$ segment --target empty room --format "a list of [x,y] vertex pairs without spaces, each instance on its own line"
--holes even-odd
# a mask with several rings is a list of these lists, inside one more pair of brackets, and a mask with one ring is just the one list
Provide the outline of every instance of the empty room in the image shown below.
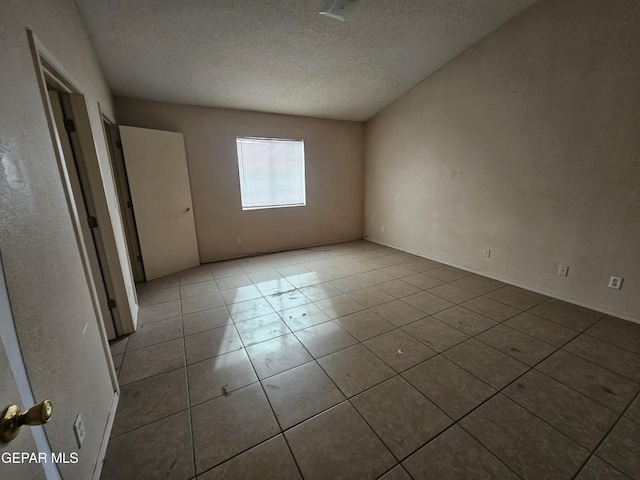
[[636,0],[421,0],[218,0],[185,2],[101,0],[6,0],[0,4],[0,368],[0,479],[178,479],[625,479],[640,478],[640,5]]

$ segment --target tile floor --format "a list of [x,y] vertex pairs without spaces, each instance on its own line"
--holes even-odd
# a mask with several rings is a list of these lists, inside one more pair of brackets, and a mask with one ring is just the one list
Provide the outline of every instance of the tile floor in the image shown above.
[[640,478],[640,326],[429,260],[364,241],[360,241],[210,264],[140,285],[139,331],[112,343],[112,354],[119,372],[121,398],[103,470],[102,479],[362,479],[576,478],[580,480]]

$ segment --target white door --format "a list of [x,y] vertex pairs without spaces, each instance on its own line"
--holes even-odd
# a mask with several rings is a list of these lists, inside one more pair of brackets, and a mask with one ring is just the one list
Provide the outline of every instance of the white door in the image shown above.
[[[16,404],[23,410],[32,406],[34,402],[13,323],[6,287],[4,283],[4,274],[0,263],[0,414],[10,405]],[[60,478],[57,468],[51,462],[50,448],[42,427],[22,427],[17,437],[8,444],[0,443],[0,479],[56,479]],[[36,455],[40,452],[46,456],[48,463],[26,462],[14,462],[16,453],[21,456],[22,452]]]
[[199,258],[183,135],[179,133],[124,126],[120,126],[119,129],[133,206],[146,280],[148,281],[199,265]]

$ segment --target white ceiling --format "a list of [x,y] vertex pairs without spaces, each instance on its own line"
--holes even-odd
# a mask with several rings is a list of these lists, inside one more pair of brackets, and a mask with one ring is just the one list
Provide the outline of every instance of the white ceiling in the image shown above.
[[367,119],[537,0],[359,0],[345,22],[317,14],[328,2],[323,0],[75,0],[114,95],[168,102],[360,121]]

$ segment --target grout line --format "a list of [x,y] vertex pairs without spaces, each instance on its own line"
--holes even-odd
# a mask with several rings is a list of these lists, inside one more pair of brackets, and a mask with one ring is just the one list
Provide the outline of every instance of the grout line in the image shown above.
[[[489,317],[485,317],[495,321],[496,325],[472,335],[442,321],[433,316],[438,313],[430,314],[425,313],[425,316],[421,318],[400,327],[390,322],[382,317],[385,321],[394,327],[393,329],[379,334],[362,341],[355,337],[337,322],[338,319],[346,316],[331,318],[325,322],[321,322],[320,324],[315,324],[304,328],[312,328],[326,322],[333,321],[355,339],[357,343],[345,347],[317,358],[310,354],[306,346],[300,341],[295,332],[305,329],[301,329],[294,331],[285,323],[280,313],[281,313],[289,309],[286,309],[276,312],[280,319],[280,320],[284,322],[288,329],[302,346],[309,354],[312,360],[296,366],[287,369],[283,371],[262,379],[260,379],[253,363],[249,355],[248,354],[247,347],[244,340],[240,335],[236,327],[236,323],[230,315],[228,305],[225,301],[225,307],[232,321],[230,324],[220,326],[205,330],[202,332],[197,332],[193,335],[218,328],[227,327],[232,324],[243,346],[235,351],[240,350],[244,350],[255,373],[257,380],[261,385],[262,391],[268,402],[280,431],[279,433],[254,446],[247,449],[227,459],[210,468],[212,469],[221,464],[226,462],[251,449],[263,444],[279,435],[282,435],[288,447],[289,451],[292,456],[300,474],[302,477],[302,473],[300,468],[287,439],[284,433],[289,430],[298,426],[312,419],[345,402],[348,402],[358,413],[365,423],[374,433],[389,452],[396,461],[396,463],[389,471],[395,468],[417,451],[434,440],[443,433],[448,430],[454,425],[459,425],[459,422],[474,412],[483,405],[499,394],[504,395],[506,399],[510,400],[538,419],[578,445],[582,446],[577,442],[567,435],[566,435],[555,427],[536,415],[535,413],[531,412],[520,404],[503,393],[506,389],[517,381],[522,377],[532,371],[541,363],[545,361],[560,350],[561,350],[568,344],[572,342],[582,335],[584,334],[590,336],[586,332],[589,328],[598,323],[604,317],[597,319],[591,323],[584,329],[577,332],[576,336],[566,341],[562,346],[558,347],[555,345],[550,345],[555,349],[550,354],[546,355],[533,365],[523,364],[518,358],[500,350],[492,345],[481,339],[476,337],[504,323],[507,319],[500,321],[493,320]],[[399,377],[408,383],[437,408],[441,410],[439,406],[430,399],[416,387],[411,384],[407,379],[402,376],[403,373],[412,369],[435,358],[439,355],[441,355],[449,361],[453,361],[448,359],[442,354],[468,341],[471,338],[476,339],[486,346],[499,352],[508,357],[525,365],[527,368],[523,373],[499,389],[489,385],[493,389],[497,391],[483,401],[457,420],[453,420],[452,424],[435,435],[428,441],[409,454],[402,460],[398,461],[379,436],[375,430],[366,420],[352,402],[352,399],[378,386],[383,383],[396,377]],[[267,394],[263,382],[269,378],[289,371],[300,366],[305,365],[309,363],[314,362],[330,380],[337,389],[342,393],[342,390],[337,385],[331,376],[327,374],[327,373],[318,361],[319,359],[339,352],[356,345],[361,345],[365,347],[366,351],[372,354],[382,362],[386,366],[390,368],[393,372],[392,376],[383,380],[352,396],[347,398],[341,402],[322,411],[283,430],[279,420],[276,415],[268,395]],[[431,347],[412,335],[401,329],[404,327],[411,324],[425,319],[426,318],[431,318],[435,319],[451,328],[459,330],[469,337],[461,342],[455,344],[440,352],[436,352],[436,355],[422,361],[400,372],[395,371],[392,367],[374,352],[366,346],[364,342],[388,333],[398,330],[408,335],[413,339],[425,345],[429,348]],[[340,257],[344,257],[361,254],[378,249],[377,245],[370,248],[358,248],[358,244],[356,240],[356,245],[343,249],[331,249],[319,251],[319,255],[315,256],[315,258],[311,257],[308,259],[303,259],[303,255],[291,259],[291,263],[281,264],[271,264],[267,259],[266,262],[270,267],[264,269],[265,271],[269,268],[275,269],[276,270],[290,266],[298,265],[305,266],[314,262],[325,262],[327,265],[317,269],[320,270],[338,268],[344,268],[346,271],[350,265],[361,264],[376,259],[384,259],[387,257],[398,255],[402,255],[403,252],[398,252],[393,249],[387,249],[383,247],[387,253],[379,255],[368,257],[361,255],[356,259],[350,259],[345,263],[340,262],[339,260],[326,262],[329,259],[339,259]],[[184,326],[184,316],[182,313],[182,293],[181,286],[178,285],[180,296],[180,306],[182,326],[183,351],[184,363],[183,367],[178,367],[184,369],[187,392],[188,407],[193,451],[193,462],[194,472],[196,472],[195,467],[195,446],[193,434],[193,420],[191,414],[191,410],[194,406],[191,405],[191,401],[189,391],[188,368],[186,360],[186,336]],[[428,292],[441,298],[442,298],[454,304],[446,309],[456,306],[461,306],[465,308],[462,304],[471,300],[482,297],[504,304],[519,311],[516,316],[528,311],[543,303],[547,302],[550,298],[546,298],[540,302],[532,306],[525,310],[522,309],[490,298],[485,296],[489,293],[496,291],[509,286],[509,284],[505,284],[482,294],[477,294],[479,293],[468,291],[471,293],[475,294],[475,296],[462,302],[455,302],[429,291],[418,287],[421,292]],[[386,268],[403,266],[402,265],[413,262],[421,258],[414,255],[408,254],[409,258],[408,260],[393,264],[375,268],[370,268],[367,270],[353,274],[342,275],[330,280],[324,280],[317,284],[307,285],[304,287],[295,287],[295,290],[300,291],[300,294],[304,294],[300,290],[304,288],[320,284],[326,284],[331,285],[332,281],[359,275],[364,275],[382,270]],[[606,435],[604,435],[596,447],[592,450],[587,449],[590,453],[587,459],[578,471],[578,474],[584,466],[595,453],[595,452],[604,441],[619,422],[626,412],[630,407],[634,400],[633,398],[623,412],[618,415],[618,419],[614,422],[612,427],[609,430]],[[376,287],[382,283],[398,280],[403,281],[402,278],[417,274],[424,274],[429,276],[426,272],[438,268],[447,267],[443,264],[423,271],[416,271],[409,275],[405,275],[405,277],[393,277],[392,279],[370,285],[347,292],[340,292],[348,297],[354,299],[348,294],[365,288]],[[558,380],[536,369],[535,371],[548,377],[583,396],[601,405],[598,401],[578,391]],[[370,307],[364,307],[363,309],[353,313],[365,311],[369,311],[387,303],[390,303],[396,301],[402,301],[407,305],[413,306],[403,301],[407,296],[394,298],[388,302]],[[242,258],[240,259],[231,260],[235,264],[230,264],[232,269],[236,265],[247,275],[258,272],[263,270],[253,270],[250,272],[245,271],[242,265]],[[546,341],[507,325],[510,329],[544,343],[548,343]],[[468,273],[470,274],[465,276],[446,281],[440,285],[449,285],[462,279],[473,275],[473,273]],[[480,442],[469,432],[466,432],[470,435],[477,441],[503,464],[507,466],[510,470],[512,469],[501,460],[489,449]],[[455,365],[482,382],[488,385],[486,381],[481,379],[471,372],[454,362]],[[129,353],[128,346],[129,348],[129,341],[127,340],[123,354],[122,364],[124,364],[126,354]],[[605,340],[602,340],[597,337],[593,337],[600,341],[621,349],[627,351],[625,348],[611,343]],[[179,369],[178,368],[170,370],[135,381],[140,381],[170,372]],[[217,279],[211,269],[212,278],[219,290],[218,277]],[[555,323],[567,328],[565,325],[550,319],[542,317],[539,318]],[[314,305],[319,308],[316,302],[326,299],[322,299],[315,301],[307,300],[311,301],[310,305]],[[292,250],[288,250],[285,252],[300,252],[300,249],[294,249]],[[255,282],[249,277],[253,285],[265,282]],[[243,388],[256,384],[253,382],[238,389]],[[156,305],[160,305],[164,303],[170,303],[168,302],[161,302],[157,304],[151,304],[148,306]],[[215,356],[200,360],[205,361],[217,357]],[[597,364],[593,364],[608,371],[610,370]],[[148,345],[149,346],[158,345],[167,342],[158,342],[160,343]],[[261,293],[261,299],[266,299],[266,296]],[[586,360],[579,356],[575,356],[590,363],[594,363]],[[261,343],[274,339],[268,339],[257,343]],[[458,288],[465,290],[465,288],[454,285]],[[474,313],[484,316],[486,316],[475,311]],[[582,315],[582,312],[576,312],[577,315]],[[214,264],[210,262],[209,269]],[[313,270],[306,273],[315,273]],[[149,290],[149,292],[156,291],[159,289],[154,290]],[[617,375],[622,375],[618,373],[611,371]],[[219,277],[220,279],[229,277]],[[131,382],[128,386],[136,382]],[[572,354],[563,350],[565,353]],[[145,325],[155,322],[149,322]],[[204,402],[212,400],[213,399],[209,399]],[[202,311],[210,310],[209,308]],[[136,352],[137,349],[131,350]],[[327,251],[327,255],[323,254]],[[278,255],[278,253],[274,253],[274,255]],[[166,287],[170,289],[174,287]],[[143,349],[147,347],[139,347]],[[636,394],[637,398],[640,394]],[[442,412],[447,416],[446,412]],[[535,313],[532,314],[538,317]],[[173,341],[178,339],[168,340]],[[329,299],[333,297],[326,297]],[[297,306],[289,308],[296,308]],[[244,321],[251,320],[252,319],[248,319]],[[121,373],[122,368],[121,366],[120,371]],[[283,278],[287,278],[284,275]],[[194,283],[200,283],[199,281]],[[437,286],[431,288],[437,288]],[[171,318],[177,318],[176,316]],[[224,353],[230,353],[229,351]],[[460,425],[461,428],[465,428]],[[199,362],[193,364],[201,363]],[[165,320],[172,319],[170,318]],[[605,406],[603,407],[610,408]]]

